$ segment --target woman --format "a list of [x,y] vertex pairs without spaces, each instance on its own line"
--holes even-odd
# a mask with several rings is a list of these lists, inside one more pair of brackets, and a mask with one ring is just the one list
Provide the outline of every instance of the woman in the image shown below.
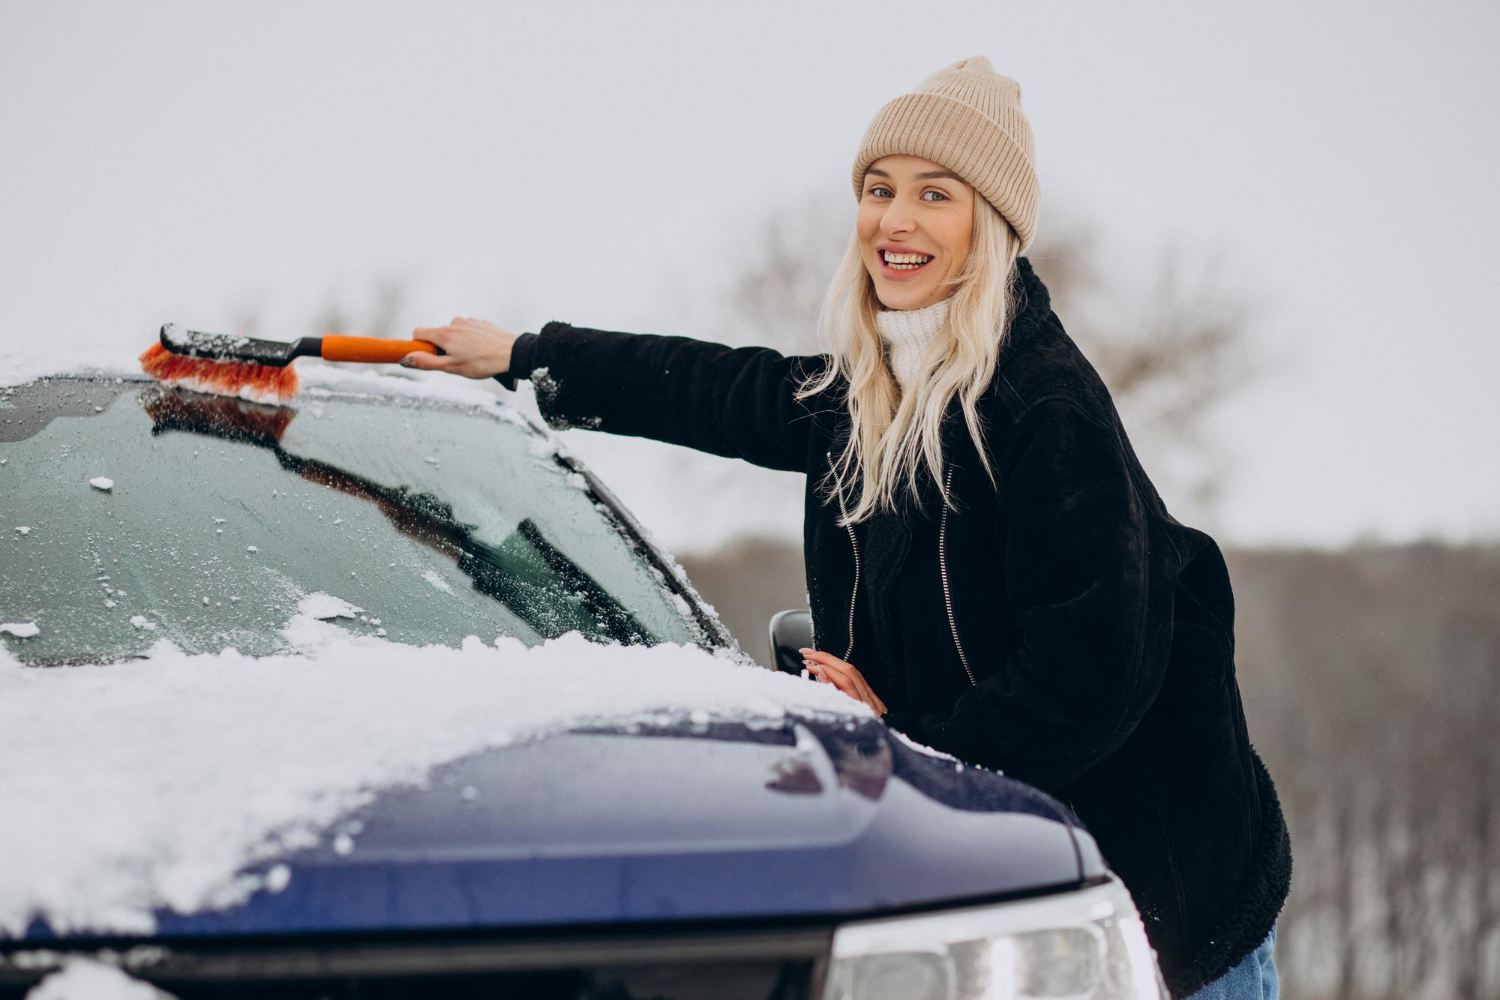
[[1291,861],[1286,829],[1270,777],[1249,743],[1233,668],[1233,599],[1224,562],[1213,539],[1172,519],[1137,461],[1103,383],[1066,334],[1023,250],[1034,236],[1038,188],[1018,84],[974,57],[947,67],[883,108],[865,134],[853,170],[858,222],[820,318],[830,353],[787,357],[765,347],[734,348],[688,338],[602,331],[555,322],[519,337],[476,319],[415,331],[447,354],[411,356],[410,365],[474,377],[531,378],[547,423],[644,436],[807,475],[804,541],[816,649],[804,650],[809,668],[920,742],[1022,779],[1069,803],[1134,896],[1174,997],[1275,997],[1274,922],[1288,890]]

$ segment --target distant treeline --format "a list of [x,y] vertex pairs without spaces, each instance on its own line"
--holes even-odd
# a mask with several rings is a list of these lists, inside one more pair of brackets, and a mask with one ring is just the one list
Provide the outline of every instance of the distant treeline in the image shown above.
[[[1301,999],[1500,998],[1500,546],[1421,545],[1367,545],[1339,551],[1247,549],[1226,552],[1236,596],[1237,669],[1253,742],[1275,777],[1293,836],[1295,883],[1278,934],[1277,957],[1284,995]],[[747,538],[714,552],[681,557],[687,572],[750,655],[768,663],[766,621],[779,608],[807,606],[800,547],[783,541]]]

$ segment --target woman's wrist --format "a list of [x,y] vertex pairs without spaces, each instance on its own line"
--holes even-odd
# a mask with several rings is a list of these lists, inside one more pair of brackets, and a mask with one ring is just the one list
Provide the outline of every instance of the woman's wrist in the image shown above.
[[533,369],[531,358],[533,346],[538,337],[536,333],[524,332],[515,337],[510,346],[508,365],[505,371],[497,373],[493,376],[501,385],[512,391],[517,390],[516,379],[529,377]]

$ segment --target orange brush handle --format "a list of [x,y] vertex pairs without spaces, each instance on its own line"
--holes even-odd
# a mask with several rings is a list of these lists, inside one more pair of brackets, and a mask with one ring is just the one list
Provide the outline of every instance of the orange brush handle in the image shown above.
[[322,337],[321,354],[322,359],[336,361],[378,363],[396,363],[410,353],[418,352],[438,353],[436,346],[426,341],[408,340],[398,340],[338,335],[331,335]]

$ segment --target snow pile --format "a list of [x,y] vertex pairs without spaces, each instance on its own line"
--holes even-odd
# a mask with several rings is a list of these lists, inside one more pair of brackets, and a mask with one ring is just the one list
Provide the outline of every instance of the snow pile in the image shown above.
[[[297,360],[296,365],[303,389],[331,391],[337,394],[366,395],[397,395],[495,408],[501,399],[501,386],[492,379],[474,380],[442,372],[413,370],[391,365],[344,364],[327,362],[320,359],[306,358]],[[296,398],[289,405],[298,405]]]
[[36,636],[39,632],[39,628],[35,621],[30,622],[6,623],[0,623],[0,633],[7,633],[20,638],[27,638]]
[[121,350],[104,351],[96,363],[82,364],[74,358],[53,352],[26,352],[0,349],[0,388],[9,388],[26,384],[41,378],[72,373],[86,373],[113,376],[123,372],[139,372],[138,349],[132,353]]
[[48,976],[26,994],[25,1000],[170,1000],[170,996],[147,983],[133,978],[118,968],[92,959],[76,957],[68,959],[60,970]]
[[323,592],[317,592],[304,596],[298,603],[298,614],[320,620],[328,620],[340,617],[356,618],[365,610],[346,601]]
[[468,754],[590,722],[717,717],[776,725],[786,712],[869,716],[869,709],[835,690],[695,647],[665,643],[652,647],[594,644],[575,632],[529,649],[513,638],[418,648],[349,633],[314,616],[354,610],[335,596],[311,594],[284,631],[294,653],[252,659],[235,650],[190,656],[161,640],[143,660],[57,669],[24,668],[0,648],[0,801],[6,803],[0,838],[0,935],[20,935],[36,914],[58,929],[150,933],[157,907],[189,912],[235,904],[259,888],[285,888],[286,868],[272,868],[268,878],[246,871],[288,851],[314,845],[341,815],[372,800],[378,788],[423,781],[432,768]]

